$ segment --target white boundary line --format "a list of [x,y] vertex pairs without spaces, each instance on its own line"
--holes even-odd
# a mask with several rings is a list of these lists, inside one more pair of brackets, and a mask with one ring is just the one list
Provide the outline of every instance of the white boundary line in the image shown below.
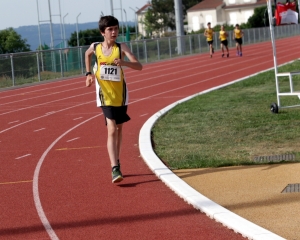
[[[139,136],[139,149],[142,157],[148,166],[159,179],[160,179],[179,196],[194,207],[204,213],[211,218],[221,223],[225,226],[237,232],[250,239],[261,240],[282,240],[283,238],[243,218],[223,207],[214,202],[203,195],[190,186],[175,174],[166,166],[162,162],[157,156],[153,150],[151,142],[151,130],[157,120],[166,113],[177,105],[187,101],[197,96],[213,91],[257,75],[264,72],[274,69],[275,68],[271,68],[248,76],[201,92],[178,101],[164,108],[150,117],[141,128]],[[284,65],[294,62],[293,60],[291,62],[283,64]]]

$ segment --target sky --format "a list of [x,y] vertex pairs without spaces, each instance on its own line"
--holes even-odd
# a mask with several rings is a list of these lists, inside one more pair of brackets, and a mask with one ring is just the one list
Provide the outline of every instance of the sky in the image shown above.
[[[62,23],[69,24],[76,24],[78,19],[78,24],[90,22],[98,22],[101,15],[111,15],[111,0],[0,0],[0,30],[2,30],[10,27],[17,28],[21,26],[36,25],[50,22],[50,18],[48,1],[50,1],[51,19],[53,23],[60,23],[60,15]],[[121,12],[123,16],[123,21],[125,21],[127,15],[127,21],[131,21],[135,22],[135,13],[131,8],[136,10],[144,6],[149,1],[145,0],[112,0],[114,12],[114,16],[121,22]],[[121,11],[121,4],[122,6],[123,11]],[[126,13],[125,15],[124,9]]]

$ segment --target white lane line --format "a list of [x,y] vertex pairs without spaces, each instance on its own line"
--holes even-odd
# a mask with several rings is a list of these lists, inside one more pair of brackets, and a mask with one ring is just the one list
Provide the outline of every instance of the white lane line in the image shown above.
[[16,160],[21,159],[26,157],[31,156],[31,154],[28,154],[15,158]]
[[48,147],[39,160],[34,172],[33,183],[33,193],[35,206],[41,221],[47,232],[50,237],[51,240],[57,240],[59,239],[56,234],[54,230],[52,228],[45,214],[40,200],[39,193],[38,183],[40,170],[43,163],[46,157],[49,152],[57,142],[70,132],[78,127],[83,124],[103,114],[101,113],[80,123],[67,131],[64,133],[59,137]]
[[140,115],[140,117],[142,117],[148,115],[148,113]]
[[7,124],[11,124],[19,122],[19,120],[15,120],[17,121],[10,122]]
[[[32,119],[29,120],[24,122],[11,127],[3,130],[1,132],[0,130],[0,134],[9,130],[25,124],[36,120],[42,118],[46,117],[49,115],[45,115]],[[88,104],[92,102],[94,103],[96,101],[89,101],[91,102],[87,102],[80,104],[70,107],[56,111],[56,113],[57,113],[73,108],[83,105]]]
[[46,129],[45,128],[41,128],[36,130],[32,131],[35,132],[41,131]]
[[65,142],[68,142],[74,141],[81,138],[79,137],[71,139],[67,141]]
[[[82,122],[70,129],[64,133],[59,137],[48,147],[39,160],[34,173],[33,183],[33,187],[34,203],[41,221],[51,239],[52,240],[59,240],[55,232],[52,228],[48,220],[42,207],[41,201],[40,201],[38,185],[40,169],[47,155],[56,143],[65,136],[72,131],[78,127],[95,118],[103,114],[101,113]],[[129,103],[130,105],[138,102],[142,101],[161,95],[175,91],[195,85],[200,83],[198,82],[186,85],[166,91],[155,94]],[[153,153],[152,144],[147,143],[145,149],[143,149],[143,153],[145,150],[146,152],[143,156],[142,154],[141,145],[140,148],[141,154],[144,158],[147,153],[151,152],[151,154],[157,156]],[[242,224],[237,227],[228,226],[228,222],[225,216],[225,219],[220,219],[216,216],[213,217],[223,223],[227,224],[226,226],[230,228],[235,228],[236,231],[245,231],[244,229],[242,230],[239,228]],[[140,134],[139,142],[145,140],[145,138],[149,138],[147,130],[145,134]],[[227,83],[226,86],[242,80],[249,78],[250,76],[248,76],[241,79]],[[218,89],[226,84],[201,92],[201,94],[206,93],[204,92],[212,91],[212,89]],[[259,227],[258,228],[264,232],[268,230]],[[152,127],[154,123],[150,122],[152,123],[147,127]],[[162,174],[160,174],[159,178],[162,179]],[[271,68],[261,72],[269,71]],[[211,79],[207,79],[203,82],[209,81]],[[159,171],[160,167],[154,169]],[[259,74],[260,73],[258,73],[251,75],[252,76]],[[243,218],[238,217],[238,221]],[[165,165],[162,171],[165,171]],[[218,76],[211,78],[212,80]],[[193,194],[197,191],[193,190]],[[276,236],[272,233],[271,234],[272,236]],[[167,171],[171,171],[168,168]],[[267,231],[267,235],[270,233]],[[152,170],[152,165],[150,163],[151,167]],[[151,119],[154,117],[152,115]],[[157,174],[157,172],[154,173]],[[189,201],[191,200],[187,199]]]
[[82,119],[84,117],[80,117],[73,119],[74,121],[77,120]]
[[53,111],[45,113],[45,115],[50,115],[55,113],[55,111]]

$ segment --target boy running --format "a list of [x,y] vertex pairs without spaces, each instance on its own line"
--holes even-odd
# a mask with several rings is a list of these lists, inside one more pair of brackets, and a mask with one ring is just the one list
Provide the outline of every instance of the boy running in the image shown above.
[[224,57],[224,47],[226,48],[227,52],[227,59],[229,56],[228,42],[227,39],[228,35],[226,31],[225,32],[224,24],[223,26],[222,24],[221,29],[219,33],[219,36],[221,43],[222,57]]
[[[85,53],[86,77],[86,86],[90,87],[94,81],[91,70],[91,61],[93,53],[96,57],[96,61],[94,69],[97,101],[97,106],[101,107],[103,112],[108,133],[107,138],[107,145],[108,153],[112,170],[112,181],[114,184],[123,180],[123,176],[120,169],[120,163],[119,159],[122,140],[122,133],[123,123],[129,121],[130,117],[127,115],[128,95],[128,91],[122,66],[125,66],[137,70],[142,70],[142,65],[141,64],[132,53],[126,44],[116,42],[119,31],[119,22],[114,16],[104,16],[100,18],[99,25],[100,34],[105,38],[103,42],[91,44]],[[125,55],[130,60],[128,61],[124,60]]]
[[210,56],[212,59],[212,54],[214,53],[213,42],[213,38],[214,32],[212,28],[211,29],[211,24],[209,21],[207,24],[208,29],[207,27],[204,32],[204,36],[207,38],[207,42],[209,46],[210,52]]
[[242,43],[243,43],[242,39],[243,35],[243,31],[240,29],[239,24],[236,24],[235,28],[233,32],[233,38],[235,39],[236,43],[236,48],[237,52],[236,55],[238,56],[242,56]]

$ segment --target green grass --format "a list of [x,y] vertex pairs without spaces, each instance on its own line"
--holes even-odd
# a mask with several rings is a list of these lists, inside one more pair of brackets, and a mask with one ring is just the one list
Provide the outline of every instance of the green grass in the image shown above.
[[[221,89],[196,97],[184,103],[178,105],[158,120],[153,129],[153,138],[155,145],[155,153],[172,169],[213,167],[256,164],[253,160],[255,156],[264,156],[288,154],[295,154],[296,161],[300,161],[300,108],[294,108],[280,109],[278,114],[271,113],[270,106],[272,102],[277,102],[276,96],[274,69]],[[300,104],[298,96],[289,96],[281,98],[281,106],[288,106]],[[279,72],[299,70],[299,60],[279,68]],[[280,92],[289,90],[288,78],[280,77]],[[293,76],[294,90],[300,90],[300,76]]]

